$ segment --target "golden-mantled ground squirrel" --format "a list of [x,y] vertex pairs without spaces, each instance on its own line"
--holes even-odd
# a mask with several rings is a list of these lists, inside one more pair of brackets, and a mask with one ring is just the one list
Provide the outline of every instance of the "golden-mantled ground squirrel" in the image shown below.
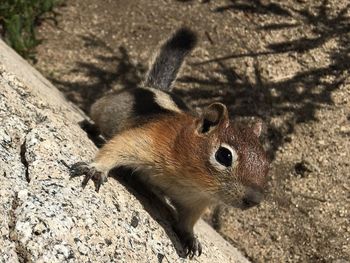
[[121,166],[138,170],[149,186],[162,191],[176,209],[177,219],[174,229],[182,243],[187,254],[191,257],[202,252],[202,248],[193,231],[193,227],[204,211],[212,202],[221,201],[235,207],[245,208],[258,204],[262,199],[268,171],[269,163],[264,150],[259,142],[262,124],[258,122],[251,128],[229,120],[227,107],[220,103],[212,103],[200,114],[191,113],[183,101],[169,92],[186,55],[193,49],[196,43],[196,35],[188,29],[180,28],[162,46],[151,67],[142,86],[124,90],[112,95],[105,96],[92,105],[90,116],[108,141],[98,152],[94,160],[90,163],[79,162],[73,165],[71,171],[71,177],[86,175],[82,183],[84,188],[90,179],[94,180],[97,192],[102,184],[106,181],[109,171],[113,168]]

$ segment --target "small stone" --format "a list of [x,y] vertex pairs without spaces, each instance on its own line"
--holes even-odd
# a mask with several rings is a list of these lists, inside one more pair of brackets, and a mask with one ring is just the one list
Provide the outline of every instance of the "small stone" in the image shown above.
[[45,224],[42,222],[38,223],[38,224],[34,226],[33,231],[34,234],[36,235],[40,235],[45,232],[46,232],[47,228]]
[[320,140],[319,139],[318,144],[323,146],[324,144],[325,146],[325,141],[324,140]]
[[307,175],[313,171],[312,167],[308,161],[303,160],[295,164],[294,169],[294,170],[296,174],[301,176],[302,178],[307,176]]
[[89,250],[89,248],[82,243],[80,241],[78,244],[78,250],[81,254],[86,255],[88,254]]
[[105,241],[105,243],[108,245],[106,246],[110,246],[112,243],[112,241],[111,240],[106,238]]
[[136,228],[137,227],[139,223],[139,219],[137,215],[134,215],[131,220],[131,223],[130,223],[132,227]]
[[17,195],[18,198],[23,202],[24,202],[28,195],[28,190],[26,189],[22,189],[24,190],[19,191]]

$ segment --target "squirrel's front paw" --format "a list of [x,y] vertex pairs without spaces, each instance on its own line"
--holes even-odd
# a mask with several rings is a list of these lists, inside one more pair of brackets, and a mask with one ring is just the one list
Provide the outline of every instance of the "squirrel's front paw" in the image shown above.
[[184,249],[185,254],[186,258],[188,256],[191,260],[197,253],[199,257],[202,253],[202,246],[197,237],[191,232],[184,231],[180,228],[177,226],[176,225],[174,229],[177,235],[181,242]]
[[95,187],[96,192],[98,192],[102,184],[106,181],[107,181],[107,173],[97,170],[95,167],[88,164],[84,162],[80,162],[73,164],[70,169],[70,177],[72,178],[77,177],[82,175],[86,175],[85,176],[82,182],[82,187],[85,188],[87,184],[90,179],[94,181]]
[[202,253],[202,246],[200,242],[197,237],[193,236],[189,237],[185,240],[183,245],[187,256],[191,259],[192,259],[197,253],[199,257]]

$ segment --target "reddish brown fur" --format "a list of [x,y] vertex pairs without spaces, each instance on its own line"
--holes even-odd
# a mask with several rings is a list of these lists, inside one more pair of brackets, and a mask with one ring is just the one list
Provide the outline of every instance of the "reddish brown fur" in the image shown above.
[[178,180],[183,184],[190,184],[199,186],[202,188],[214,188],[216,185],[212,178],[208,175],[206,166],[203,162],[203,151],[206,146],[201,143],[199,136],[196,136],[194,132],[195,128],[195,119],[193,116],[186,114],[176,114],[171,116],[166,116],[155,121],[148,125],[149,129],[148,133],[152,138],[156,138],[152,147],[153,151],[157,151],[158,159],[154,160],[162,167],[162,172],[166,171],[166,174],[176,178],[173,180]]
[[[185,186],[191,186],[200,191],[215,193],[220,185],[220,178],[216,177],[219,172],[209,163],[209,157],[214,146],[224,142],[232,146],[238,154],[237,166],[226,176],[228,180],[239,181],[244,185],[259,189],[263,188],[266,182],[268,167],[268,161],[256,135],[252,129],[236,125],[228,120],[227,114],[223,113],[222,120],[215,129],[207,134],[202,134],[197,131],[198,119],[188,114],[178,113],[171,115],[165,115],[142,126],[125,131],[112,138],[100,151],[96,158],[96,162],[113,164],[120,154],[128,160],[132,158],[136,162],[128,164],[134,167],[140,165],[151,166],[157,176],[156,185],[175,183]],[[119,160],[120,165],[128,165],[127,161]]]
[[260,188],[258,189],[263,189],[266,183],[269,163],[264,150],[261,145],[258,138],[254,133],[253,129],[239,125],[235,125],[232,121],[230,125],[225,129],[220,130],[219,135],[219,141],[229,141],[236,151],[239,157],[239,162],[237,168],[237,172],[239,180],[245,185]]
[[[266,182],[268,163],[267,159],[258,139],[261,131],[261,124],[256,125],[252,128],[242,127],[230,122],[227,109],[222,103],[212,103],[198,118],[182,111],[188,107],[181,107],[175,99],[167,93],[153,87],[170,88],[185,56],[194,46],[196,37],[194,33],[187,29],[180,29],[163,46],[152,67],[145,83],[151,87],[138,88],[105,97],[99,100],[92,106],[91,115],[103,135],[109,140],[98,152],[94,161],[90,165],[82,165],[78,163],[75,167],[79,176],[86,171],[88,166],[89,171],[83,182],[85,186],[90,178],[97,179],[98,185],[97,190],[112,168],[122,166],[137,169],[150,186],[160,189],[173,203],[178,214],[177,233],[182,237],[186,247],[192,255],[198,250],[201,254],[201,248],[193,233],[193,226],[206,208],[214,200],[220,200],[230,205],[239,206],[250,201],[256,204],[261,201],[261,192]],[[146,97],[148,103],[144,103]]]
[[[188,233],[193,233],[193,226],[210,203],[215,199],[220,199],[229,205],[240,206],[248,188],[260,192],[266,181],[268,166],[268,161],[258,139],[259,129],[242,127],[229,121],[226,107],[221,104],[213,104],[201,117],[195,117],[186,113],[174,113],[161,115],[140,126],[128,129],[116,134],[100,150],[91,166],[100,173],[102,177],[107,177],[108,171],[117,166],[128,166],[142,171],[150,184],[162,190],[175,204],[178,215],[180,229]],[[213,164],[212,155],[223,143],[229,145],[238,157],[231,166],[221,170]],[[204,128],[206,119],[208,119],[211,126],[206,132]]]

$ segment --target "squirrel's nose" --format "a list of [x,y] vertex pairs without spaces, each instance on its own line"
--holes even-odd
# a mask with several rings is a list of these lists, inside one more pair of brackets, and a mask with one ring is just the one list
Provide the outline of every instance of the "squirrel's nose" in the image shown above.
[[247,209],[257,205],[263,200],[263,195],[262,191],[251,188],[248,188],[248,189],[245,195],[242,200],[243,208]]
[[256,202],[255,200],[244,197],[242,200],[244,208],[247,209],[255,206],[259,204],[261,202]]

